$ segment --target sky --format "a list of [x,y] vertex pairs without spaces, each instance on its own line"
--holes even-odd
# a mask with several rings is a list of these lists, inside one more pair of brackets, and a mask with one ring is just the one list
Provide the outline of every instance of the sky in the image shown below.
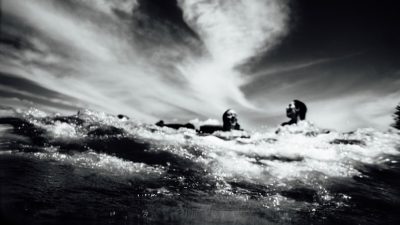
[[367,127],[386,130],[393,121],[391,115],[400,100],[400,16],[393,0],[231,0],[1,0],[0,41],[0,100],[2,108],[8,106],[19,108],[35,107],[46,111],[66,113],[74,113],[79,109],[86,108],[117,114],[122,113],[152,124],[162,118],[166,122],[186,122],[196,118],[203,120],[210,118],[220,120],[223,112],[230,107],[237,110],[242,128],[255,129],[262,127],[274,127],[287,120],[284,108],[294,99],[299,99],[308,105],[307,119],[319,127],[346,131]]

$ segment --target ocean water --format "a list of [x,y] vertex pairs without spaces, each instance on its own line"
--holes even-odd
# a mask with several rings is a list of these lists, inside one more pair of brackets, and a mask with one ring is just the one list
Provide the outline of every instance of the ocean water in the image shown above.
[[323,130],[309,122],[279,129],[271,128],[260,131],[247,131],[251,138],[243,138],[243,132],[229,132],[199,137],[194,130],[162,128],[133,119],[119,119],[113,115],[87,110],[68,116],[48,114],[35,109],[25,111],[3,110],[0,120],[0,208],[2,224],[399,224],[400,202],[400,135],[395,131],[382,132],[371,129],[361,129],[347,133]]

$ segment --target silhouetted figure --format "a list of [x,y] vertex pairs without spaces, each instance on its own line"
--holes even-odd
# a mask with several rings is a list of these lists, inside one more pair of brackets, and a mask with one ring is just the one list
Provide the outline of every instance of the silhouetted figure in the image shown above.
[[163,120],[161,120],[155,124],[160,127],[167,127],[175,129],[184,128],[191,129],[195,129],[195,126],[194,125],[190,123],[184,124],[165,124]]
[[237,114],[234,110],[230,109],[226,110],[228,111],[225,111],[222,117],[223,122],[223,126],[217,125],[205,125],[201,126],[199,132],[202,133],[212,134],[213,133],[216,131],[226,131],[237,130],[241,130],[240,127],[239,122],[238,124]]
[[237,114],[234,110],[230,109],[226,110],[228,111],[225,111],[222,117],[223,121],[223,131],[238,130],[240,130],[240,126],[238,122],[237,115]]
[[200,128],[198,132],[202,134],[211,134],[217,131],[222,131],[223,129],[223,127],[219,125],[203,125],[201,126],[200,127]]
[[281,126],[296,124],[299,120],[305,120],[307,111],[307,109],[306,105],[302,102],[298,100],[292,100],[294,101],[290,103],[286,109],[286,114],[289,119],[290,117],[290,121],[282,123]]
[[129,119],[129,117],[125,115],[121,114],[119,114],[116,116],[120,119],[130,120]]

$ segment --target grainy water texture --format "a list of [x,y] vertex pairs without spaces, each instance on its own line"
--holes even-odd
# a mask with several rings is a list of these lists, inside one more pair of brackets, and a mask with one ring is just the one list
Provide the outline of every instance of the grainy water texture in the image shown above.
[[[0,224],[34,225],[53,224],[119,224],[326,224],[399,224],[400,194],[399,134],[393,130],[385,132],[369,129],[360,129],[347,133],[321,129],[309,122],[281,128],[274,127],[254,131],[250,128],[275,123],[284,117],[285,98],[304,100],[309,107],[309,118],[324,127],[328,124],[343,128],[389,124],[391,104],[398,101],[398,90],[387,96],[370,98],[367,92],[354,93],[345,91],[372,77],[356,71],[359,81],[349,74],[322,69],[318,81],[330,78],[322,85],[290,71],[334,60],[329,58],[310,58],[311,63],[304,61],[282,62],[282,68],[251,68],[272,52],[290,32],[289,28],[302,24],[295,16],[291,21],[291,1],[284,0],[21,0],[1,0],[0,81]],[[189,129],[175,130],[150,124],[160,119],[186,121],[196,118],[212,118],[230,108],[234,108],[240,115],[240,123],[247,131],[218,132],[211,135],[200,135]],[[366,65],[363,60],[357,62],[377,73],[379,91],[397,85],[395,81],[381,77],[388,73]],[[295,85],[305,85],[316,94],[305,100]],[[287,74],[288,80],[271,79],[285,74],[272,74],[276,69]],[[330,84],[341,87],[338,92],[330,92]],[[132,118],[119,118],[113,114],[126,114]],[[197,126],[211,122],[194,120]],[[339,37],[347,37],[343,32],[337,32]],[[346,81],[335,78],[346,75]]]
[[242,132],[222,132],[207,136],[198,136],[194,130],[184,129],[176,130],[143,123],[134,119],[119,118],[104,113],[86,110],[70,116],[50,115],[35,109],[26,111],[9,110],[2,112],[0,144],[0,208],[2,219],[7,224],[398,224],[399,194],[400,187],[399,178],[399,134],[393,131],[381,132],[370,129],[362,129],[347,133],[322,130],[307,122],[282,128],[247,133],[251,138],[242,138]]

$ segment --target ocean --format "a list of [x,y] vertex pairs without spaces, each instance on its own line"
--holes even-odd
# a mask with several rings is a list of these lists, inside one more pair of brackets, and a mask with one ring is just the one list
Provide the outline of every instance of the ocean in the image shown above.
[[194,130],[186,129],[176,130],[144,123],[134,119],[119,118],[102,112],[83,110],[74,115],[49,114],[36,109],[24,110],[3,110],[0,120],[0,208],[2,224],[208,224],[399,224],[400,194],[400,135],[395,130],[379,131],[372,129],[361,129],[345,133],[321,129],[309,122],[282,128],[267,128],[257,131],[246,131],[250,138],[245,137],[239,132],[223,132],[213,135],[198,135]]

